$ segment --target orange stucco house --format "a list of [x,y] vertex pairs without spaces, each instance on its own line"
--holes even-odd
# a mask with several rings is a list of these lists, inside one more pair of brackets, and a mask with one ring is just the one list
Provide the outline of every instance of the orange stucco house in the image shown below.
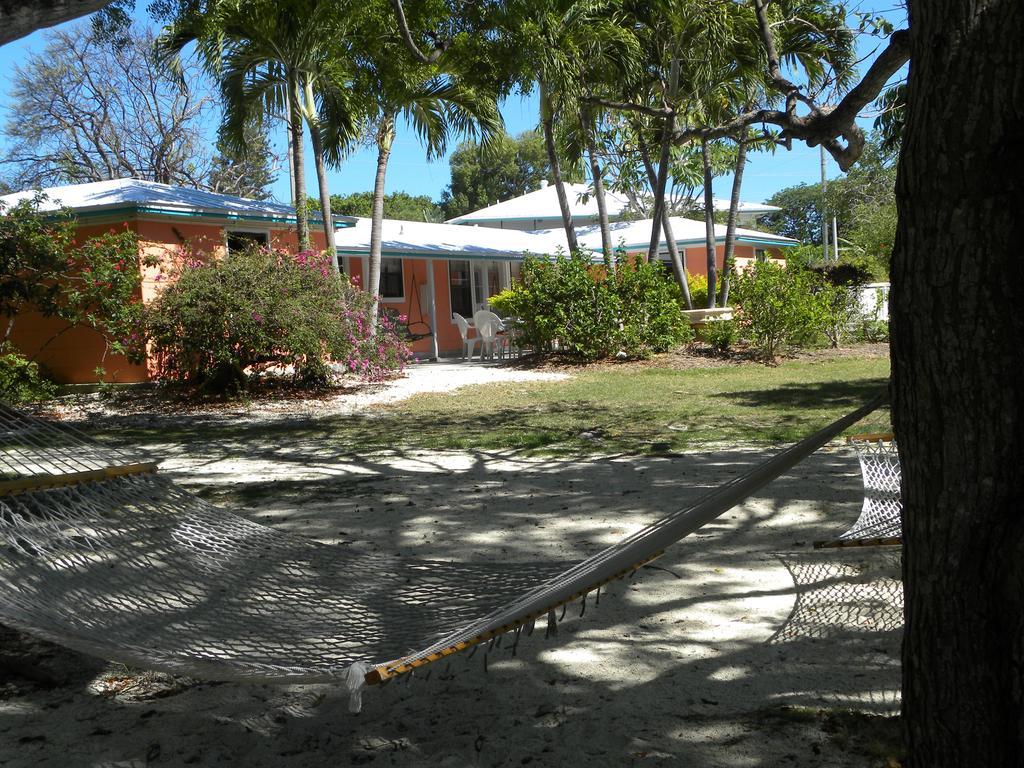
[[[297,248],[294,212],[288,206],[131,179],[121,179],[44,189],[43,210],[70,209],[77,219],[77,234],[83,238],[114,229],[129,229],[137,234],[141,251],[168,265],[187,248],[199,258],[218,258],[232,248],[254,240],[276,247]],[[66,327],[64,321],[31,313],[17,317],[10,341],[26,355],[33,356],[58,383],[90,383],[98,380],[94,370],[102,364],[108,381],[127,383],[146,381],[151,373],[147,365],[134,365],[118,354],[104,356],[105,344],[98,333],[82,326],[53,337]],[[141,300],[149,301],[160,287],[159,267],[142,268]],[[37,193],[25,192],[0,197],[0,201],[8,207]],[[324,248],[324,232],[312,231],[316,249]]]
[[[381,292],[382,307],[407,317],[412,329],[431,331],[411,344],[416,355],[424,359],[462,352],[462,341],[452,313],[469,317],[514,280],[526,255],[550,254],[566,247],[564,233],[558,229],[523,231],[489,223],[479,226],[466,222],[440,224],[387,220],[383,221]],[[76,217],[82,237],[124,227],[138,234],[141,251],[168,266],[186,249],[200,258],[219,258],[233,248],[254,241],[295,251],[297,244],[294,213],[289,206],[132,179],[123,179],[43,189],[47,209],[69,208]],[[127,383],[148,381],[151,371],[147,364],[135,365],[117,355],[104,356],[105,344],[97,332],[79,327],[53,338],[64,327],[61,320],[28,314],[18,317],[10,340],[24,353],[33,357],[59,383],[91,383],[97,380],[95,369],[102,364],[108,381]],[[341,268],[361,285],[369,273],[370,220],[335,216],[334,243]],[[740,266],[760,258],[778,258],[795,240],[742,228],[737,231],[736,258]],[[707,272],[703,222],[673,216],[671,223],[688,269],[697,275]],[[613,239],[630,253],[646,253],[650,230],[650,220],[613,222]],[[150,301],[162,285],[159,267],[142,267],[141,300]],[[580,247],[593,251],[595,263],[600,263],[601,237],[594,224],[578,228]],[[326,248],[321,222],[314,220],[310,224],[316,250]],[[720,269],[725,227],[716,227],[717,253]],[[0,198],[8,206],[35,194],[24,192]],[[662,242],[662,259],[667,259],[667,245]]]

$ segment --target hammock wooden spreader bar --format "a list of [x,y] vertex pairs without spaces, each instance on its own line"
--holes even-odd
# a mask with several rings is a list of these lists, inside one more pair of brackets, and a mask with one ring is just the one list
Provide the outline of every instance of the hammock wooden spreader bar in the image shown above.
[[647,527],[531,591],[518,600],[416,652],[387,663],[374,666],[366,676],[366,684],[374,684],[491,639],[496,636],[525,625],[551,610],[586,595],[606,583],[630,573],[662,552],[666,548],[715,519],[781,475],[884,403],[887,396],[884,392],[862,407],[788,448],[741,476],[711,492],[693,506],[675,513]]
[[60,475],[36,475],[29,477],[0,482],[0,497],[22,492],[71,486],[76,484],[138,474],[144,474],[156,472],[159,465],[155,462],[141,462],[117,466],[106,467],[101,469],[87,470]]

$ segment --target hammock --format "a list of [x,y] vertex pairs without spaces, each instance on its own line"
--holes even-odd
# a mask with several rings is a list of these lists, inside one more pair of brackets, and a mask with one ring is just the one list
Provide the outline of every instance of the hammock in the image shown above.
[[864,499],[860,515],[851,528],[833,540],[815,542],[816,548],[887,545],[898,545],[902,543],[901,467],[893,433],[872,433],[849,436],[846,441],[857,450],[864,487]]
[[147,667],[213,679],[290,682],[343,681],[351,691],[350,709],[358,711],[361,686],[387,680],[509,632],[532,631],[535,620],[546,616],[553,625],[556,610],[657,558],[665,548],[714,519],[786,471],[878,406],[883,396],[812,435],[709,494],[693,506],[670,515],[576,565],[528,564],[470,564],[401,558],[318,543],[260,525],[214,507],[156,474],[154,464],[126,451],[101,445],[68,427],[29,417],[0,404],[0,622],[86,653]]

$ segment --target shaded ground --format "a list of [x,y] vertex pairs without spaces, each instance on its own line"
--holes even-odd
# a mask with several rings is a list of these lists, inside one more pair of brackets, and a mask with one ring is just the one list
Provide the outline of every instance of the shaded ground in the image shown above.
[[[855,518],[861,499],[855,456],[840,446],[820,453],[675,548],[632,580],[618,583],[580,618],[571,610],[555,641],[536,635],[520,644],[515,658],[499,648],[490,654],[485,675],[481,655],[434,671],[430,680],[367,691],[362,715],[347,714],[345,693],[331,686],[152,685],[171,694],[148,698],[145,685],[126,689],[124,671],[113,667],[96,682],[86,671],[53,688],[6,673],[0,709],[0,763],[10,765],[362,765],[565,765],[840,766],[884,765],[897,750],[888,718],[897,708],[899,629],[833,622],[820,610],[794,624],[806,629],[780,640],[780,629],[793,624],[796,586],[777,552],[809,553],[809,542],[842,529]],[[680,455],[574,460],[528,459],[491,451],[431,452],[397,450],[367,457],[338,453],[322,438],[265,432],[228,440],[192,438],[185,443],[153,433],[143,445],[164,460],[163,470],[196,493],[269,525],[345,546],[417,556],[501,562],[582,558],[752,466],[764,450],[733,450]]]

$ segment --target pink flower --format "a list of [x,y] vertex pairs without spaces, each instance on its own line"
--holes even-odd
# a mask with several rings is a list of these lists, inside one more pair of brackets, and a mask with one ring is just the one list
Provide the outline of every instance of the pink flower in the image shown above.
[[263,324],[263,317],[258,312],[252,311],[252,319],[259,324]]

